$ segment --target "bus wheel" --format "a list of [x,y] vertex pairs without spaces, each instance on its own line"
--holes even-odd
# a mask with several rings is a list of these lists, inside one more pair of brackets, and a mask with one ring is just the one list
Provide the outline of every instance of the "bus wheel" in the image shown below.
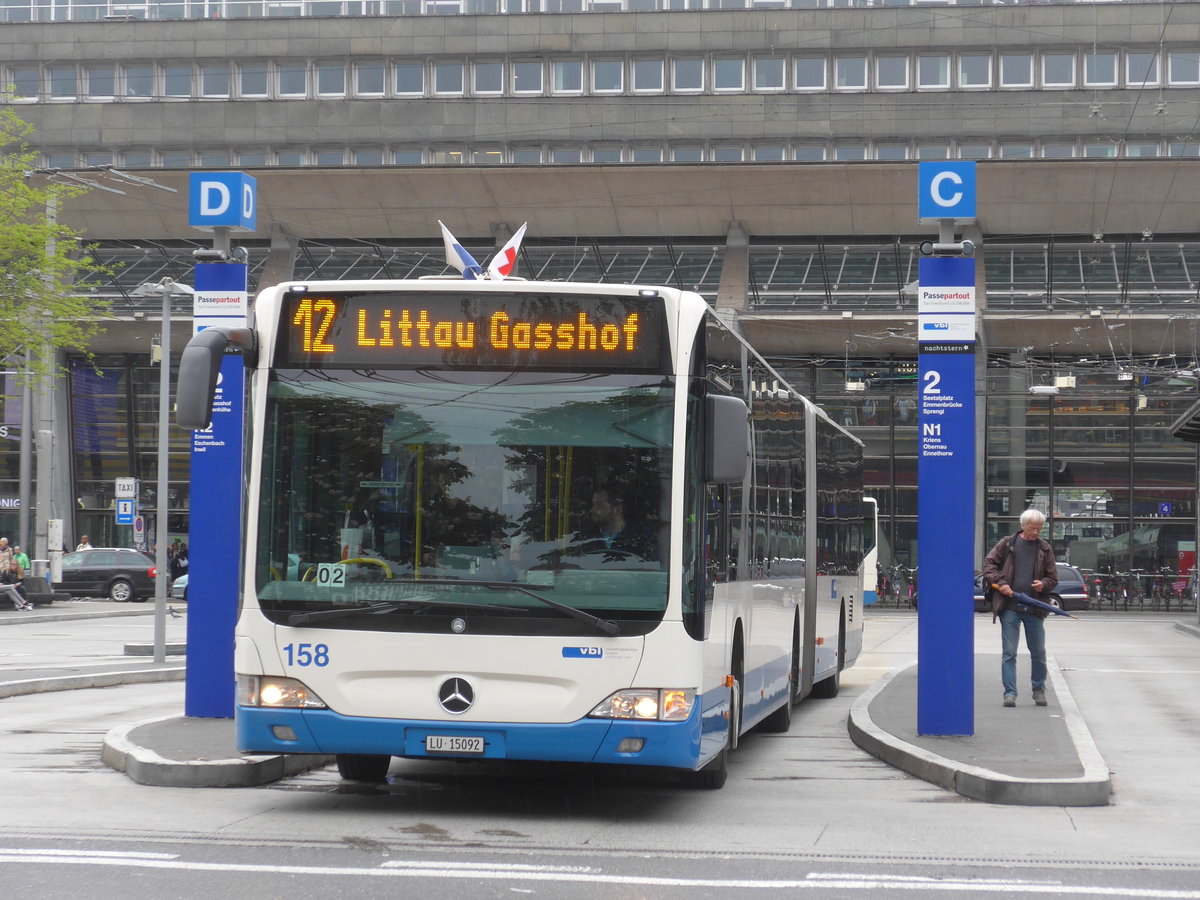
[[348,780],[371,782],[384,782],[391,763],[391,756],[377,755],[337,754],[336,759],[339,773],[342,778]]
[[729,756],[737,744],[737,737],[740,730],[741,696],[741,672],[735,672],[730,692],[729,732],[726,745],[713,760],[697,771],[688,771],[680,773],[682,785],[693,788],[712,790],[723,788],[727,780]]
[[783,705],[775,710],[763,720],[759,728],[765,733],[785,733],[789,731],[792,724],[792,710],[798,690],[799,680],[799,636],[798,623],[794,626],[793,640],[788,673],[787,695]]
[[844,619],[843,626],[839,627],[838,644],[836,666],[834,673],[813,685],[812,692],[814,697],[822,699],[832,699],[838,695],[840,688],[840,674],[844,667],[845,655],[845,648]]

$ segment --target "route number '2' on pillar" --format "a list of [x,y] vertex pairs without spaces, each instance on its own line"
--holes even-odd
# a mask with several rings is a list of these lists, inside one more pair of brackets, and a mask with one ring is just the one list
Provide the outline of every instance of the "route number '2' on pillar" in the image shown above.
[[919,547],[918,733],[934,735],[969,735],[974,733],[974,690],[973,603],[975,479],[975,260],[968,258],[928,258],[919,261],[918,543]]

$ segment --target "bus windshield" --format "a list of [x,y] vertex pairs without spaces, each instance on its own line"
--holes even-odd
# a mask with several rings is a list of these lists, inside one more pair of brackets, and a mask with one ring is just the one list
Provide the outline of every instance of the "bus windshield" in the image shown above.
[[268,390],[256,575],[259,605],[278,624],[354,629],[444,631],[450,626],[488,633],[586,634],[596,618],[620,626],[620,633],[643,633],[660,620],[666,605],[673,380],[662,376],[528,372],[278,370]]

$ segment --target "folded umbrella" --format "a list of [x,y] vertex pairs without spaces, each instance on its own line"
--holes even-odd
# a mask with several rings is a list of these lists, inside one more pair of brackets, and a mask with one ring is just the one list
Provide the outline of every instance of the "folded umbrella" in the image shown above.
[[[1028,606],[1042,609],[1054,614],[1076,619],[1077,617],[1051,604],[1030,596],[1024,593],[1013,591],[1012,598]],[[999,585],[993,583],[992,588],[999,590]]]

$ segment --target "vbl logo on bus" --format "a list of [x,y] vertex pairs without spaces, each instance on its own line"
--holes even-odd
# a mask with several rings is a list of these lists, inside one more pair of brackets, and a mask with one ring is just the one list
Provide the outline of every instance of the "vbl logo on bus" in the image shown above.
[[582,647],[562,647],[562,656],[565,658],[600,658],[604,655],[602,647],[588,646]]

